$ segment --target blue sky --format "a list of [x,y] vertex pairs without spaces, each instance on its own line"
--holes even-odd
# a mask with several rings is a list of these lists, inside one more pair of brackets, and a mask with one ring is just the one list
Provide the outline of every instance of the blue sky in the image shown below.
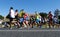
[[22,8],[23,10],[24,8],[25,12],[30,13],[34,13],[35,11],[40,12],[44,12],[49,13],[47,12],[52,11],[52,13],[53,13],[55,9],[60,9],[60,0],[0,0],[0,15],[6,16],[9,12],[9,8],[12,6],[14,9],[14,10],[18,9],[19,12]]

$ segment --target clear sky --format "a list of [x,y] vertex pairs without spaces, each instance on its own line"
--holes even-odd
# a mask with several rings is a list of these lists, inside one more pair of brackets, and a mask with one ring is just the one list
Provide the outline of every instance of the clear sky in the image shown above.
[[9,12],[9,8],[12,6],[14,9],[14,10],[18,9],[19,12],[22,8],[23,10],[24,8],[25,12],[30,13],[34,13],[35,11],[40,12],[44,12],[49,13],[47,12],[52,11],[52,13],[53,13],[55,9],[60,9],[60,0],[0,0],[0,15],[6,16]]

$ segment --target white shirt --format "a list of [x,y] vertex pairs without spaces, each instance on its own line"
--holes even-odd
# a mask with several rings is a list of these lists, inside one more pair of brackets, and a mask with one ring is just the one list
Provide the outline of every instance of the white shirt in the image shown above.
[[41,20],[41,15],[40,17],[40,22]]
[[2,20],[0,20],[0,24],[2,24]]
[[57,21],[57,18],[56,17],[52,20]]
[[10,13],[11,18],[15,18],[15,13],[13,9],[11,9],[11,15]]

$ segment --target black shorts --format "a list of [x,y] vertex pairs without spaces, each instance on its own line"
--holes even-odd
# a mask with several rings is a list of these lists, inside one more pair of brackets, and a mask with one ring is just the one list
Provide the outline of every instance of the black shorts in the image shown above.
[[49,21],[52,21],[54,19],[50,18]]
[[17,16],[15,16],[16,21],[20,20],[19,19],[19,17]]
[[10,18],[10,22],[12,22],[14,18]]

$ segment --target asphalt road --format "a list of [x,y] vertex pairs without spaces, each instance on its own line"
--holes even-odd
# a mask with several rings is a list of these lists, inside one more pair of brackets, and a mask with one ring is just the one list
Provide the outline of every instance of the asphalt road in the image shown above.
[[30,29],[5,29],[5,30],[1,28],[0,31],[0,37],[60,37],[60,29],[41,29],[37,28],[36,30],[36,28]]

